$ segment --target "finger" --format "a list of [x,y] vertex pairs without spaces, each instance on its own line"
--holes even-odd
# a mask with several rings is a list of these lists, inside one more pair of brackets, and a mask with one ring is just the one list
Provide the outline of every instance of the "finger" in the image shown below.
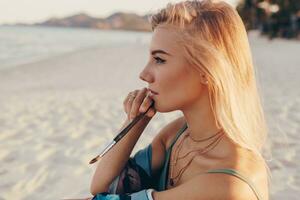
[[133,101],[134,98],[133,98],[129,95],[132,94],[136,96],[138,92],[138,90],[134,90],[134,91],[129,93],[126,99],[125,106],[125,111],[128,115],[130,112],[130,111]]
[[130,95],[128,94],[125,100],[123,106],[124,104],[124,109],[126,113],[127,115],[129,111],[129,109],[128,102],[130,98]]
[[132,106],[130,110],[130,119],[132,119],[137,115],[138,111],[139,108],[142,103],[144,98],[145,98],[147,90],[147,88],[143,88],[143,89],[139,91],[137,95],[132,104]]
[[149,96],[149,92],[147,92],[147,94],[142,103],[139,109],[139,112],[143,113],[146,112],[146,111],[150,106],[152,102],[153,101],[155,101]]
[[123,102],[123,110],[124,108],[126,115],[128,113],[127,106],[128,95]]
[[135,97],[129,97],[128,99],[127,106],[127,110],[128,112],[127,113],[129,117],[130,113],[132,106],[134,102],[134,100],[138,94],[140,91],[141,90],[134,90],[132,93]]
[[127,113],[127,102],[129,97],[127,96],[129,95],[127,95],[123,102],[123,107],[126,113]]
[[146,95],[147,89],[148,88],[144,88],[142,89],[137,93],[136,97],[132,103],[131,105],[130,112],[130,119],[133,119],[138,114],[138,110],[142,102]]
[[156,110],[152,108],[150,108],[148,112],[147,111],[146,116],[151,118],[156,114]]

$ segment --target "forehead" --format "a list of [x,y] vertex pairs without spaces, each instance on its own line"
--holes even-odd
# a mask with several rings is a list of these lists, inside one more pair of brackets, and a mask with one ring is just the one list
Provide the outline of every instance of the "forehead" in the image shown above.
[[150,47],[150,52],[154,50],[163,50],[171,54],[172,55],[178,54],[179,45],[177,44],[178,38],[175,31],[171,29],[167,28],[165,28],[157,27],[154,31],[152,37]]

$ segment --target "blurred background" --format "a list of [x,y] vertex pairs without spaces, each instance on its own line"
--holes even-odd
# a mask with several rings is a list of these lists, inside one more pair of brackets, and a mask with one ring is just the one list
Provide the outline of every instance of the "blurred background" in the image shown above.
[[[148,86],[137,77],[148,61],[151,32],[148,17],[169,2],[179,2],[170,0],[112,0],[108,1],[96,0],[25,0],[0,0],[0,184],[0,199],[54,199],[90,196],[89,191],[90,182],[96,165],[88,165],[89,160],[99,153],[102,147],[114,137],[126,118],[122,103],[128,92]],[[275,200],[287,199],[292,200],[299,199],[300,191],[300,139],[300,89],[299,70],[300,64],[300,0],[230,0],[226,1],[236,8],[244,21],[247,29],[255,66],[257,79],[269,128],[269,138],[264,150],[264,154],[272,173],[272,180],[270,188],[270,199]],[[132,153],[147,145],[165,124],[182,114],[177,111],[169,113],[157,113],[145,130]]]

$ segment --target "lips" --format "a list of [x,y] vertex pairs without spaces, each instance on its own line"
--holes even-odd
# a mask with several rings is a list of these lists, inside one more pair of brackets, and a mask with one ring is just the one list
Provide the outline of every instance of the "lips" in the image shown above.
[[148,90],[152,92],[151,93],[155,94],[156,96],[158,93],[150,89]]

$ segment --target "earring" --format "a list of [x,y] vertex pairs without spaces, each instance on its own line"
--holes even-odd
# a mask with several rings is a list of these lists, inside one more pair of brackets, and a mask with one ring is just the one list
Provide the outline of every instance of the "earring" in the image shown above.
[[204,83],[204,84],[208,84],[208,80],[207,80],[205,75],[203,74],[201,75],[203,80],[205,80]]

